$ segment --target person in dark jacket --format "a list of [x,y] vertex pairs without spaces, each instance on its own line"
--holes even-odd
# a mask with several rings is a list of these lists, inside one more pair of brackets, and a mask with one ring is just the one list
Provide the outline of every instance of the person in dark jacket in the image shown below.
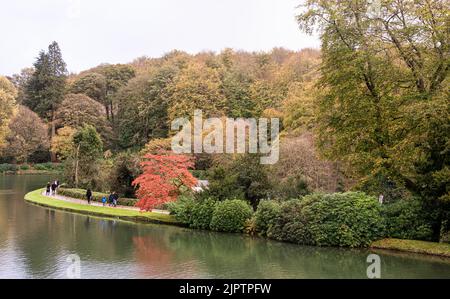
[[56,190],[57,186],[55,182],[51,185],[51,192],[53,196],[56,195]]
[[51,185],[49,181],[46,186],[46,194],[45,192],[46,196],[49,196],[51,191]]
[[86,197],[89,205],[91,202],[92,197],[92,193],[91,189],[88,188],[86,193]]
[[108,200],[109,204],[109,206],[113,206],[114,204],[114,192],[110,193]]

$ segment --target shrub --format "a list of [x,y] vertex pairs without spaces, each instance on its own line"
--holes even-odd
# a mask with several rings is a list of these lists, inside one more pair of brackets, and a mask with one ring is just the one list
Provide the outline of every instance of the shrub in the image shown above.
[[14,173],[18,170],[18,166],[14,164],[0,164],[0,173],[5,173],[10,172]]
[[368,196],[360,192],[347,192],[343,193],[325,194],[317,193],[305,196],[300,200],[291,200],[282,204],[280,216],[275,220],[275,224],[269,229],[267,235],[270,237],[278,240],[310,245],[350,247],[368,246],[373,241],[384,236],[384,226],[380,207],[376,198]]
[[191,228],[202,229],[209,229],[216,204],[216,201],[210,198],[200,201],[196,201],[192,207],[191,219],[190,226]]
[[[58,194],[69,197],[79,199],[86,200],[86,190],[82,189],[66,188],[59,188],[58,190]],[[118,205],[127,206],[135,206],[137,199],[127,198],[119,198],[118,203]],[[109,194],[106,193],[94,192],[93,191],[92,200],[97,202],[101,202],[103,197],[109,198]]]
[[30,168],[31,167],[27,164],[22,164],[24,165],[20,165],[20,170],[25,171],[29,170]]
[[262,235],[266,235],[269,228],[273,226],[275,222],[281,211],[281,208],[279,203],[275,201],[269,200],[265,200],[260,202],[254,216],[254,223],[256,231]]
[[178,221],[189,226],[192,222],[192,213],[193,207],[195,203],[194,199],[191,197],[189,197],[182,196],[177,199],[177,201],[169,202],[165,204],[167,209],[174,215]]
[[433,232],[431,224],[420,201],[416,199],[410,199],[408,200],[401,200],[383,205],[382,209],[386,227],[386,236],[389,237],[403,239],[410,239],[431,241],[433,238]]
[[210,198],[204,198],[200,199],[189,197],[181,197],[176,201],[167,203],[166,207],[171,213],[175,215],[176,219],[192,228],[199,229],[209,229],[213,213],[216,205],[216,201]]
[[34,164],[33,167],[35,170],[44,171],[63,171],[64,169],[64,165],[59,163],[51,163],[50,162],[46,163]]
[[245,226],[246,221],[252,217],[253,211],[251,206],[247,202],[240,200],[228,200],[221,202],[217,203],[212,216],[210,227],[212,230],[226,232],[242,232]]
[[270,238],[277,239],[275,240],[290,242],[300,244],[305,244],[310,245],[314,244],[308,225],[307,218],[306,220],[301,211],[303,206],[302,201],[298,199],[293,199],[283,202],[280,206],[280,210],[277,217],[272,220],[273,224],[269,226],[266,234]]

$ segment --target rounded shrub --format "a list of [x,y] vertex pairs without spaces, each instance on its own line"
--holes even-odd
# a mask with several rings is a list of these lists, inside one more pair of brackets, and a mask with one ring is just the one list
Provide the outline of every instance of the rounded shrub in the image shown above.
[[384,236],[384,225],[381,213],[381,208],[376,198],[365,194],[361,192],[347,192],[345,193],[323,194],[317,194],[305,196],[303,200],[302,217],[306,220],[309,232],[313,241],[314,245],[325,246],[360,247],[368,246],[373,241]]
[[248,219],[252,218],[253,210],[251,207],[246,201],[240,200],[227,200],[222,202],[217,203],[212,216],[210,227],[212,230],[226,232],[242,232]]
[[191,228],[200,229],[209,229],[216,204],[216,201],[210,198],[209,198],[194,202],[192,206],[191,215],[191,220],[189,224]]
[[267,230],[275,224],[275,220],[279,217],[281,210],[280,204],[278,202],[271,200],[265,200],[260,202],[254,216],[254,223],[256,231],[262,235],[267,235]]

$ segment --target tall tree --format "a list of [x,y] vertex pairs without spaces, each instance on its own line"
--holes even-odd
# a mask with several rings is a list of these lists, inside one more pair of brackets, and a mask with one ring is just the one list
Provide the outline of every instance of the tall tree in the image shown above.
[[15,109],[15,99],[17,92],[13,84],[9,80],[4,77],[0,76],[0,147],[4,146],[5,138],[9,131],[8,125],[12,115]]
[[[51,126],[51,138],[52,140],[56,133],[55,123],[56,111],[64,96],[67,73],[66,65],[62,57],[61,51],[57,43],[55,42],[49,45],[47,52],[41,51],[34,65],[35,70],[28,82],[26,89],[26,96],[23,103],[43,118],[50,122]],[[52,153],[52,160],[56,159],[55,155]]]
[[305,4],[305,11],[298,17],[301,27],[308,32],[317,29],[321,35],[323,60],[321,86],[324,95],[319,97],[319,136],[322,147],[331,158],[343,160],[352,165],[358,176],[364,180],[379,179],[406,186],[410,191],[421,195],[438,215],[434,231],[437,240],[444,218],[449,215],[442,200],[449,197],[448,180],[442,180],[442,173],[448,173],[450,157],[450,135],[449,124],[450,110],[448,106],[450,58],[448,19],[450,4],[444,0],[431,1],[425,0],[412,1],[394,0],[372,2],[347,0],[336,2],[309,0]]

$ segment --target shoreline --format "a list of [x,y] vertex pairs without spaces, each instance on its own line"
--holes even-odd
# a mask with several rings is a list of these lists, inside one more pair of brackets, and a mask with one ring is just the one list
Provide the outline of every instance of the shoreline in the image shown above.
[[[44,189],[39,189],[30,192],[25,195],[24,199],[28,202],[42,207],[55,209],[85,215],[116,219],[137,223],[144,223],[163,224],[181,227],[186,227],[184,224],[177,221],[173,215],[151,212],[144,212],[122,208],[105,207],[96,205],[79,204],[79,203],[62,200],[56,198],[48,197],[42,194]],[[399,239],[387,238],[379,240],[373,242],[368,248],[393,252],[399,252],[446,258],[450,259],[450,244],[412,240],[405,240]]]
[[183,226],[183,224],[177,221],[174,216],[160,213],[150,212],[144,212],[127,209],[109,207],[107,206],[94,206],[65,201],[41,195],[44,189],[39,189],[27,193],[24,197],[25,201],[42,207],[49,208],[86,215],[94,216],[117,219],[139,223],[143,223],[164,224],[176,226]]

